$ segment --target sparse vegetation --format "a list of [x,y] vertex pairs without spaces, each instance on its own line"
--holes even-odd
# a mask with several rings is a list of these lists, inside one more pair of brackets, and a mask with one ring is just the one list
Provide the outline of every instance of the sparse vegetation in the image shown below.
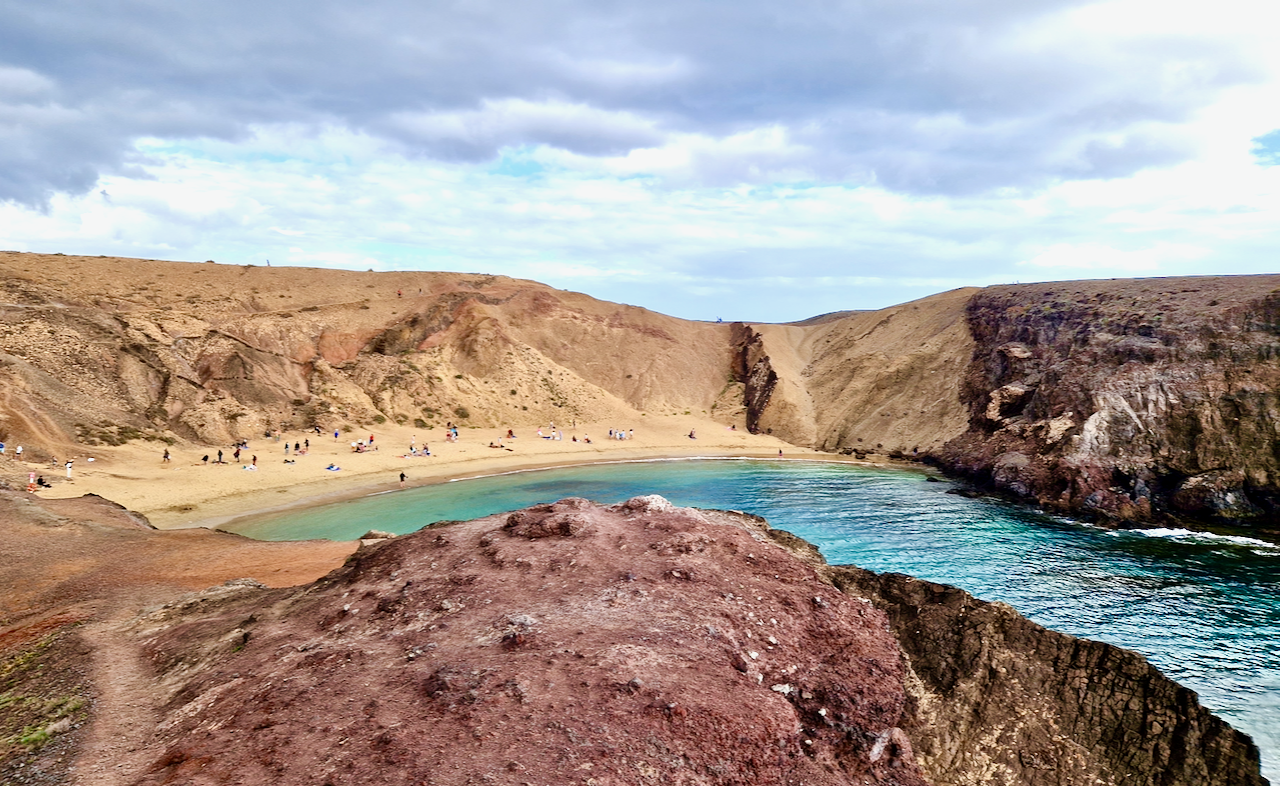
[[375,414],[371,420],[376,424],[381,425],[386,423],[387,419],[384,415],[380,414]]
[[420,418],[414,418],[413,423],[415,427],[420,429],[424,429],[428,428],[428,424],[424,419]]
[[453,410],[455,415],[459,418],[464,420],[469,418],[470,414],[468,409],[462,406],[458,406]]

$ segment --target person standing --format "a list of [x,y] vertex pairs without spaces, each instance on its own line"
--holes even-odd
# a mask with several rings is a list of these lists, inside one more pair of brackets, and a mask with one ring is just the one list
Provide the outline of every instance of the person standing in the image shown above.
[[256,455],[253,455],[251,461],[251,465],[255,467],[256,469],[256,463],[257,459]]
[[406,473],[402,472],[399,475],[399,485],[402,490],[405,486],[406,478]]
[[171,463],[171,455],[168,449],[166,448],[163,453],[162,459],[162,463]]
[[217,454],[217,464],[223,464],[223,451],[219,450]]
[[66,479],[71,480],[72,478],[72,471],[74,460],[70,459],[65,462],[66,475]]
[[16,447],[15,456],[17,461],[21,461],[22,459],[24,447],[20,445]]

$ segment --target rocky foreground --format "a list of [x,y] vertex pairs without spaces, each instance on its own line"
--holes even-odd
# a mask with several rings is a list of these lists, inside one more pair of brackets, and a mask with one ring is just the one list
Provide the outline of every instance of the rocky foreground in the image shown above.
[[[169,599],[120,622],[75,626],[44,619],[42,632],[65,625],[50,643],[6,648],[5,675],[29,687],[62,673],[61,692],[80,678],[90,705],[65,712],[47,754],[9,760],[5,782],[109,784],[668,784],[1153,784],[1187,786],[1263,784],[1255,746],[1132,652],[1043,630],[1002,605],[981,602],[958,590],[898,576],[825,565],[812,546],[747,514],[677,508],[657,496],[606,507],[575,499],[464,523],[446,523],[395,539],[368,542],[341,567],[313,583],[275,590],[247,579]],[[161,542],[179,533],[149,532]]]

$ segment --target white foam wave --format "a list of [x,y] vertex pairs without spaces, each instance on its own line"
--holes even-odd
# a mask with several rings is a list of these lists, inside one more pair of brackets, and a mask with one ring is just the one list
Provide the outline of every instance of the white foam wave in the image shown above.
[[1162,538],[1182,542],[1214,543],[1250,547],[1259,553],[1272,554],[1280,552],[1280,544],[1244,536],[1224,535],[1208,532],[1190,530],[1182,528],[1153,528],[1149,529],[1119,530],[1114,534],[1129,533],[1154,538]]

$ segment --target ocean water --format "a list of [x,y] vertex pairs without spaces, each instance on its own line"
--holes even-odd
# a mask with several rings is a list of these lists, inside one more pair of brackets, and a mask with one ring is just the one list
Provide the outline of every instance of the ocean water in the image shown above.
[[1198,692],[1202,702],[1239,729],[1249,733],[1262,750],[1264,775],[1280,785],[1280,547],[1239,534],[1218,535],[1164,528],[1113,532],[990,499],[970,499],[945,493],[951,484],[926,482],[920,473],[819,462],[752,460],[671,460],[620,463],[484,477],[395,492],[240,523],[228,528],[259,539],[355,538],[371,528],[405,534],[437,520],[463,520],[575,495],[610,504],[641,494],[660,494],[679,505],[748,511],[817,545],[829,562],[902,573],[958,586],[983,599],[1006,602],[1036,622],[1065,633],[1104,641],[1140,652],[1167,675]]

